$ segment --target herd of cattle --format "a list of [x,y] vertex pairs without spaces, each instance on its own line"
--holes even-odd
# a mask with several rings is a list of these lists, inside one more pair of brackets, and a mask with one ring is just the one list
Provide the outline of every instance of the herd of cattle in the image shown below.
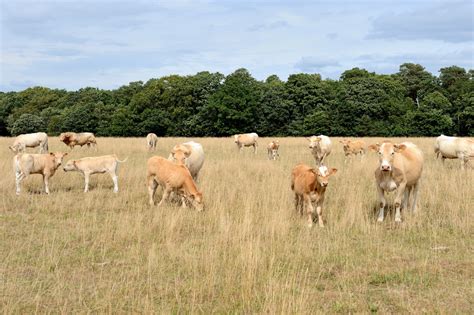
[[[420,180],[423,168],[423,153],[415,144],[408,142],[397,144],[387,141],[367,146],[363,140],[340,140],[346,157],[364,155],[369,149],[378,153],[379,165],[375,171],[379,210],[378,221],[382,222],[384,218],[384,209],[386,204],[385,193],[397,190],[394,202],[396,222],[401,222],[401,208],[415,210]],[[163,194],[158,206],[168,199],[173,199],[181,202],[182,208],[190,204],[200,211],[204,209],[202,193],[196,187],[196,180],[204,162],[204,151],[202,145],[193,141],[173,146],[168,159],[155,155],[147,161],[147,182],[150,205],[154,205],[154,196],[158,186],[163,187]],[[307,214],[309,227],[317,219],[319,226],[324,227],[322,209],[329,178],[336,173],[338,169],[325,167],[324,160],[332,151],[332,143],[329,137],[321,135],[307,138],[311,152],[316,162],[316,168],[303,164],[296,165],[291,171],[291,188],[295,195],[295,209],[302,215]],[[20,182],[31,174],[42,174],[45,192],[49,194],[49,179],[62,164],[67,153],[58,152],[48,153],[48,135],[42,132],[17,136],[9,148],[15,153],[14,164],[16,179],[16,193],[20,195]],[[89,176],[98,173],[109,173],[114,183],[113,191],[118,193],[118,181],[117,172],[118,164],[127,160],[120,161],[115,154],[105,156],[87,157],[76,160],[70,160],[64,165],[63,170],[80,172],[85,178],[84,193],[89,190]],[[435,140],[434,149],[437,159],[440,155],[443,161],[447,159],[460,159],[462,170],[474,155],[474,141],[467,139],[441,135]],[[60,134],[59,139],[73,150],[76,145],[97,148],[97,142],[93,133],[79,133],[68,132]],[[258,147],[258,135],[254,133],[234,135],[234,141],[240,152],[245,147],[253,147],[255,155]],[[275,160],[279,158],[279,140],[274,140],[267,145],[268,160]],[[156,150],[158,136],[150,132],[145,139],[149,151]],[[26,148],[39,147],[39,154],[26,154]],[[317,217],[313,215],[315,204]]]

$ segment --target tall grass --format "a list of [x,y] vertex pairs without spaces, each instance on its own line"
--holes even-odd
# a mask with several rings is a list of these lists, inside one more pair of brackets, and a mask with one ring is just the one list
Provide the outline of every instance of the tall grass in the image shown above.
[[[68,158],[116,153],[120,159],[130,158],[119,167],[119,194],[112,193],[113,183],[108,175],[92,175],[90,193],[83,193],[83,178],[77,173],[65,173],[60,169],[50,181],[51,195],[42,194],[41,175],[32,175],[24,181],[22,195],[15,196],[12,153],[7,150],[12,139],[0,138],[0,307],[6,313],[57,312],[88,312],[275,313],[353,313],[357,312],[406,313],[474,313],[474,170],[460,171],[460,161],[447,161],[445,166],[435,160],[432,149],[433,139],[412,139],[426,154],[417,215],[402,211],[403,224],[396,225],[391,212],[382,224],[375,223],[376,195],[373,172],[377,164],[375,154],[369,154],[361,160],[356,158],[345,164],[341,146],[333,139],[334,149],[327,161],[328,166],[338,168],[339,172],[332,177],[327,192],[323,215],[327,221],[326,228],[306,228],[306,219],[295,214],[289,176],[293,166],[299,162],[315,164],[304,138],[281,138],[280,161],[267,161],[265,145],[270,139],[261,139],[257,157],[248,149],[239,155],[231,138],[196,139],[205,148],[206,160],[197,185],[203,192],[207,211],[200,213],[171,204],[159,208],[148,206],[145,179],[145,162],[152,154],[167,156],[172,146],[186,140],[182,138],[160,138],[156,153],[147,153],[144,138],[98,138],[99,151],[75,148]],[[50,138],[50,151],[69,150],[56,138]],[[371,144],[381,139],[365,139]]]

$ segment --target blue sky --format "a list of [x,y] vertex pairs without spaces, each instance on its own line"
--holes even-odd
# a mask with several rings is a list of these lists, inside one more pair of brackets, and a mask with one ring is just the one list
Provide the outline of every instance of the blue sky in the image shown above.
[[175,1],[85,0],[1,0],[1,28],[0,91],[20,90],[36,85],[73,90],[87,86],[111,89],[134,81],[150,79],[170,74],[191,74],[206,70],[228,74],[241,67],[247,68],[257,79],[262,80],[275,73],[285,81],[289,74],[302,72],[319,73],[325,78],[339,78],[342,71],[355,67],[362,67],[378,73],[395,73],[402,62],[418,62],[437,75],[439,68],[456,64],[469,69],[474,67],[474,42],[473,1],[385,1],[381,0],[353,1],[202,1],[180,0]]

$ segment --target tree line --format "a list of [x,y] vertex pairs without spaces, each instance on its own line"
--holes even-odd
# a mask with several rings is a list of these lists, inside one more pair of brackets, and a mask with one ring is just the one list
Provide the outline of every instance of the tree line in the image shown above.
[[396,74],[383,75],[356,68],[343,72],[339,80],[322,79],[320,75],[302,73],[290,75],[286,82],[273,74],[263,81],[256,80],[246,69],[239,69],[226,76],[220,73],[201,72],[186,76],[173,75],[130,83],[114,90],[106,90],[88,87],[73,91],[43,87],[31,87],[19,92],[0,92],[0,135],[5,136],[42,131],[54,136],[65,131],[83,132],[88,131],[100,136],[143,136],[152,131],[159,136],[226,136],[238,133],[255,132],[262,136],[301,136],[315,134],[325,134],[333,136],[434,136],[442,133],[451,135],[474,136],[474,71],[455,66],[441,68],[437,77],[418,64],[403,63]]

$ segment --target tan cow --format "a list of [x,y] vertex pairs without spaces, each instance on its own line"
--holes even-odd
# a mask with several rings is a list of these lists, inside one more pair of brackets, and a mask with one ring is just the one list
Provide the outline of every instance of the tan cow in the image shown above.
[[328,136],[320,135],[318,136],[312,136],[306,139],[309,141],[309,148],[311,149],[312,153],[313,156],[317,164],[318,165],[322,165],[323,162],[326,157],[331,153],[332,147],[332,143]]
[[240,152],[242,151],[243,147],[248,147],[253,146],[254,150],[254,153],[257,154],[258,142],[257,143],[258,137],[259,136],[255,133],[250,133],[246,134],[238,134],[234,135],[234,141],[236,144]]
[[85,185],[84,192],[89,192],[89,183],[90,175],[97,174],[108,173],[111,177],[113,181],[114,185],[113,191],[116,193],[118,192],[118,177],[117,175],[118,163],[124,163],[128,158],[122,161],[118,159],[116,155],[108,155],[104,156],[92,157],[87,157],[76,160],[70,160],[64,165],[63,169],[65,172],[70,171],[75,171],[79,172],[84,176],[85,180]]
[[157,135],[154,133],[149,133],[146,137],[147,147],[149,151],[155,151],[158,139]]
[[185,165],[189,170],[192,176],[194,181],[196,181],[200,170],[202,168],[205,158],[203,149],[201,144],[193,141],[190,141],[179,145],[175,145],[170,154],[168,159],[177,163]]
[[361,157],[366,153],[367,147],[365,141],[361,140],[349,140],[344,139],[338,141],[343,145],[343,149],[345,154],[345,158],[349,157],[353,155],[357,156],[359,153]]
[[271,141],[267,146],[267,151],[269,161],[270,160],[275,160],[279,158],[279,152],[278,152],[280,144],[279,145],[279,140],[273,140],[275,141]]
[[[148,159],[147,166],[147,181],[149,197],[149,204],[154,206],[154,195],[159,184],[163,189],[163,195],[161,200],[158,205],[159,207],[169,197],[170,193],[174,191],[183,196],[199,211],[204,210],[202,193],[198,191],[195,183],[188,169],[184,165],[174,163],[162,157],[155,156]],[[183,202],[181,206],[186,207],[186,202]]]
[[461,160],[461,166],[462,170],[466,166],[470,159],[474,159],[474,141],[469,139],[464,138],[452,137],[442,135],[437,138],[434,147],[435,152],[437,157],[441,155],[441,158],[444,164],[445,159],[455,159],[457,158]]
[[324,203],[326,189],[329,181],[329,177],[337,172],[337,169],[333,168],[329,170],[326,166],[322,165],[316,169],[304,164],[299,164],[293,168],[291,176],[291,188],[295,194],[295,207],[296,211],[303,215],[305,209],[308,216],[308,226],[312,228],[314,210],[312,202],[316,202],[316,209],[318,217],[318,222],[320,227],[324,227],[322,212],[323,203]]
[[39,153],[48,153],[48,137],[46,133],[42,132],[37,133],[23,134],[16,137],[12,146],[9,146],[10,150],[16,153],[26,152],[25,151],[27,147],[39,147]]
[[89,147],[93,146],[97,151],[97,144],[96,139],[93,133],[88,132],[80,133],[70,132],[60,133],[59,139],[62,143],[63,142],[71,148],[71,150],[77,145],[82,146],[86,145]]
[[404,142],[400,144],[394,144],[390,142],[385,142],[369,146],[369,148],[377,152],[379,156],[379,165],[375,171],[375,177],[377,186],[379,206],[378,222],[382,222],[384,218],[384,208],[386,204],[385,193],[397,190],[396,196],[394,201],[395,211],[395,222],[401,222],[401,208],[408,209],[410,199],[412,199],[411,206],[411,211],[415,213],[420,178],[422,174],[424,160],[422,152],[416,145],[410,142]]
[[62,164],[62,160],[68,153],[56,152],[55,153],[37,154],[17,154],[14,158],[14,167],[16,178],[16,194],[20,195],[20,185],[21,181],[31,174],[41,174],[43,178],[45,193],[49,195],[49,178],[53,176],[58,167]]

